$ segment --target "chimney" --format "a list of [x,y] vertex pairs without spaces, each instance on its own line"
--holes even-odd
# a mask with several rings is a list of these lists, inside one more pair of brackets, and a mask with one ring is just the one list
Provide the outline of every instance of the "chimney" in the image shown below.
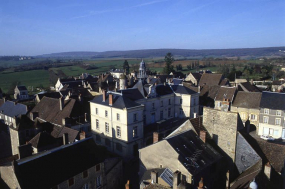
[[198,117],[197,116],[197,113],[194,113],[194,118]]
[[157,132],[153,132],[153,143],[155,143],[159,141],[159,133]]
[[125,185],[125,189],[129,189],[129,182],[130,184],[129,179]]
[[206,131],[200,130],[200,138],[205,144],[206,142]]
[[201,86],[198,86],[198,92],[199,94],[201,90]]
[[229,169],[226,174],[226,189],[230,189],[230,179],[229,181],[230,177],[229,173],[230,175],[229,171]]
[[271,173],[271,166],[269,162],[266,164],[265,163],[264,169],[264,173],[270,181]]
[[203,182],[203,178],[201,176],[201,181],[200,179],[198,189],[203,189],[204,185]]
[[105,90],[102,90],[103,94],[103,102],[105,102],[106,98],[106,94]]
[[173,174],[173,189],[178,189],[178,184],[179,186],[181,179],[180,181],[181,173],[181,172],[177,170],[177,172],[176,170]]
[[68,143],[68,133],[64,133],[63,136],[63,145],[69,144]]
[[60,110],[63,110],[64,106],[64,101],[63,97],[60,97],[59,100],[59,106]]
[[85,139],[85,132],[83,131],[81,132],[79,138],[80,136],[79,140],[81,140]]
[[151,171],[151,181],[154,183],[158,183],[158,172],[154,171]]
[[113,94],[110,93],[109,96],[109,105],[112,106],[113,104]]
[[30,118],[31,120],[35,120],[36,117],[38,117],[38,112],[30,112]]

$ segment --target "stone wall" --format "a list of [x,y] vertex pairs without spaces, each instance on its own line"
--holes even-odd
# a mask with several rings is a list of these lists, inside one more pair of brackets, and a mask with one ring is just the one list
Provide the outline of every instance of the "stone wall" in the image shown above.
[[3,180],[9,187],[9,188],[13,189],[16,188],[20,189],[20,187],[14,171],[14,169],[11,163],[8,164],[0,166],[0,175]]

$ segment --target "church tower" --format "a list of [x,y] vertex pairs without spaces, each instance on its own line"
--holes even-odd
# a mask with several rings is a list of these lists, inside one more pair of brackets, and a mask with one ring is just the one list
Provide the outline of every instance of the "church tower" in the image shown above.
[[144,61],[142,60],[140,64],[139,70],[138,79],[143,79],[147,78],[146,70],[146,66]]

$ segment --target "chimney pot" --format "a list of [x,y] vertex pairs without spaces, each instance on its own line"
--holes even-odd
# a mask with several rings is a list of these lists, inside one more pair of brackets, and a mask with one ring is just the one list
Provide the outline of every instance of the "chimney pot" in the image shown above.
[[109,105],[112,106],[113,104],[113,94],[110,93],[109,96]]
[[102,90],[103,94],[103,102],[107,101],[106,100],[106,91],[104,90]]
[[204,187],[203,180],[202,176],[201,179],[199,182],[199,187],[197,188],[202,189]]
[[125,189],[129,189],[129,184],[130,182],[129,179],[125,185]]
[[80,134],[80,140],[86,139],[85,138],[86,134],[83,130]]
[[155,143],[159,141],[159,133],[157,132],[153,132],[153,143]]

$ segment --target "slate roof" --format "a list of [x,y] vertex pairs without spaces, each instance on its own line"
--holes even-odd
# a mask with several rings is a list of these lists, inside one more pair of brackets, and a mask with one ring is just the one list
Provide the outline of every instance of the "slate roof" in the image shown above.
[[190,88],[180,85],[171,85],[171,87],[175,93],[184,94],[194,94],[198,92],[194,92],[196,91],[190,89]]
[[185,82],[181,83],[184,84],[182,85],[196,92],[198,92],[198,87],[194,86],[192,83],[188,82],[183,81]]
[[181,79],[173,78],[172,82],[175,86],[176,85],[182,84],[183,80],[184,79]]
[[250,92],[238,91],[236,96],[233,102],[232,106],[237,107],[247,108],[252,109],[259,109],[260,105],[261,97],[262,93],[260,92]]
[[6,101],[0,108],[0,112],[3,112],[1,113],[10,117],[13,117],[23,115],[27,113],[27,106],[23,104],[19,103],[17,103],[10,101]]
[[258,89],[259,88],[254,85],[250,85],[252,84],[249,82],[246,82],[238,84],[241,86],[242,90],[244,90],[248,92],[262,92]]
[[223,75],[221,74],[212,74],[204,73],[201,77],[201,78],[198,85],[201,86],[203,86],[205,84],[209,86],[218,85],[219,85],[223,77]]
[[155,87],[156,93],[159,97],[160,96],[171,94],[173,93],[173,92],[170,86],[168,85],[158,85]]
[[[124,96],[117,94],[113,94],[113,103],[112,107],[120,109],[129,108],[139,106],[141,106],[142,105],[131,100],[123,95]],[[92,100],[90,102],[107,106],[111,106],[109,104],[109,96],[107,93],[106,98],[104,103],[103,100],[103,95],[98,96],[96,97]]]
[[21,159],[16,161],[15,165],[15,172],[18,179],[20,185],[22,189],[49,189],[88,169],[94,166],[99,163],[103,162],[109,156],[107,151],[102,146],[97,146],[92,138],[82,140],[67,146],[62,146],[52,150],[33,156]]
[[260,105],[261,108],[265,108],[279,110],[285,110],[285,93],[267,92],[263,91],[265,92],[262,92],[261,100]]
[[37,95],[40,100],[45,96],[47,97],[59,99],[61,96],[62,95],[58,92],[48,92],[50,93],[45,93],[37,94]]
[[[202,142],[193,130],[189,130],[179,135],[174,136],[166,139],[167,141],[178,154],[179,154],[178,159],[183,166],[194,176],[207,167],[221,158],[223,157],[215,150],[209,145]],[[190,158],[194,158],[194,153],[198,154],[196,160]]]
[[122,93],[124,97],[126,97],[132,100],[138,100],[144,98],[144,97],[140,92],[138,88],[129,88],[131,89],[127,89],[118,91],[118,93]]
[[231,101],[233,100],[236,90],[236,88],[234,87],[227,87],[221,86],[219,89],[215,98],[215,100],[219,101],[223,101],[223,99],[229,99]]
[[44,97],[32,110],[31,112],[38,112],[39,118],[40,118],[48,122],[54,123],[55,124],[62,125],[62,119],[65,118],[69,118],[76,117],[80,116],[80,108],[78,102],[77,104],[75,99],[73,99],[65,100],[64,103],[63,110],[60,110],[60,99],[56,99],[47,97]]

